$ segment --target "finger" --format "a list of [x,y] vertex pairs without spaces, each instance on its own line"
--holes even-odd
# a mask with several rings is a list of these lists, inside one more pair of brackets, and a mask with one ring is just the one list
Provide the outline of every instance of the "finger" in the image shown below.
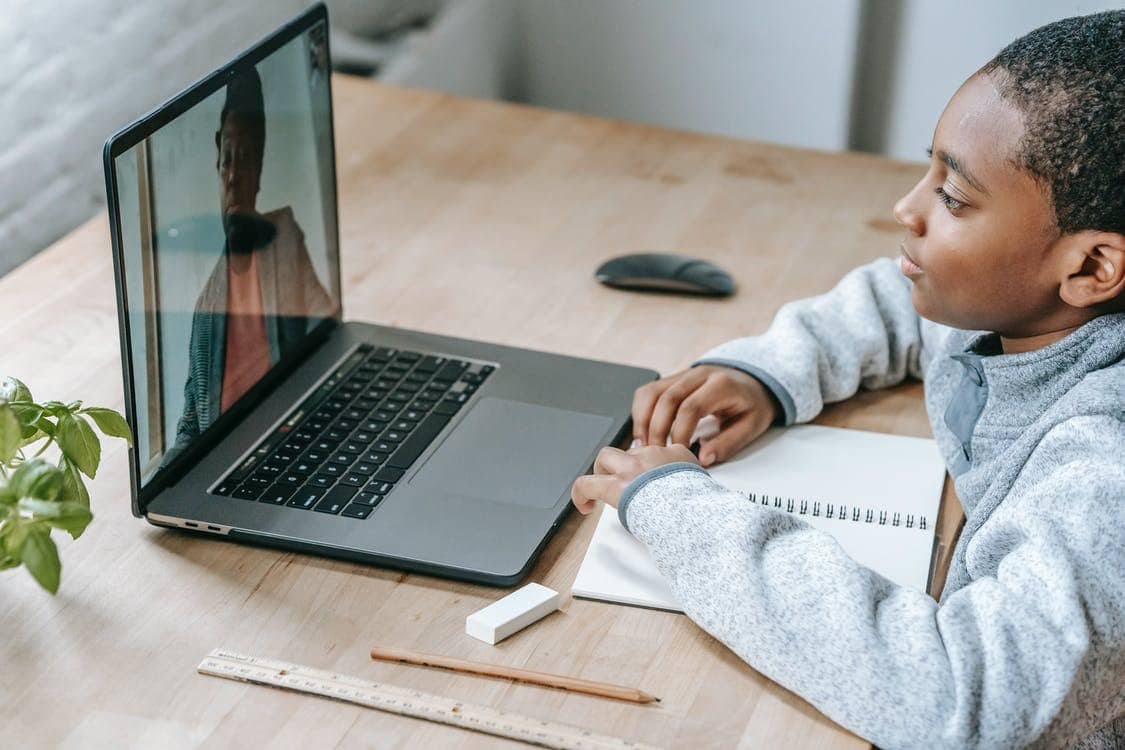
[[607,502],[612,499],[611,495],[612,485],[617,479],[612,475],[584,475],[577,478],[573,484],[571,493],[572,501],[578,511],[584,515],[589,514],[599,501]]
[[631,409],[631,414],[633,422],[633,433],[634,439],[639,440],[643,443],[647,434],[649,421],[651,417],[653,407],[661,394],[674,383],[681,373],[675,373],[666,377],[638,388],[635,392]]
[[729,458],[762,434],[769,426],[759,414],[752,412],[747,412],[723,424],[719,432],[713,437],[701,442],[699,459],[705,468]]
[[701,385],[706,380],[707,374],[702,373],[687,373],[661,394],[656,403],[650,420],[646,443],[660,447],[665,447],[669,430],[682,401]]
[[622,473],[631,466],[634,460],[627,452],[608,446],[600,450],[594,462],[594,474],[600,475]]
[[720,405],[718,399],[720,387],[715,384],[706,382],[682,401],[676,413],[670,431],[669,438],[671,443],[688,446],[701,419]]

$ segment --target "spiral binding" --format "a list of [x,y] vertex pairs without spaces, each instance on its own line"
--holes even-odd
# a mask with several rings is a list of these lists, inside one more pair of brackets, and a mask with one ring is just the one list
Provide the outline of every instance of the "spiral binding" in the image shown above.
[[927,529],[927,520],[924,515],[904,514],[897,512],[889,513],[884,510],[876,510],[854,506],[849,507],[845,504],[837,504],[805,499],[784,498],[776,495],[771,499],[769,495],[753,493],[742,493],[752,502],[765,506],[784,510],[789,513],[842,520],[848,520],[873,524],[910,528]]

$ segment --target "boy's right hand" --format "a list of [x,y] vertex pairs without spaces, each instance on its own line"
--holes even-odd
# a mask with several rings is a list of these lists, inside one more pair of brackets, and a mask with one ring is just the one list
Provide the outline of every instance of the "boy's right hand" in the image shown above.
[[700,365],[670,375],[638,388],[634,396],[632,412],[634,438],[645,445],[663,446],[668,442],[687,446],[700,420],[711,413],[721,423],[719,432],[701,442],[699,457],[701,464],[706,467],[730,457],[765,432],[781,412],[779,404],[769,390],[757,379],[737,369],[713,365]]

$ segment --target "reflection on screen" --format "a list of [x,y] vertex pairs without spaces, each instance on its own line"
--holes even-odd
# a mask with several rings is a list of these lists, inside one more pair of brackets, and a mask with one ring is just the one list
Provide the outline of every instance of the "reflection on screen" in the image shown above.
[[118,157],[114,164],[117,189],[141,477],[142,485],[196,439],[325,319],[339,315],[338,262],[329,88],[324,28],[320,23],[254,65],[239,69],[226,85]]

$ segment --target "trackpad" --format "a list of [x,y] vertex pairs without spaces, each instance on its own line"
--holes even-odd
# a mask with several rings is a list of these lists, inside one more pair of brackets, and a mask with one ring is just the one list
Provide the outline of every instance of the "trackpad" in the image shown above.
[[613,422],[609,417],[496,398],[482,398],[409,482],[413,487],[501,502],[541,508],[551,507],[576,476],[588,467],[592,450]]

